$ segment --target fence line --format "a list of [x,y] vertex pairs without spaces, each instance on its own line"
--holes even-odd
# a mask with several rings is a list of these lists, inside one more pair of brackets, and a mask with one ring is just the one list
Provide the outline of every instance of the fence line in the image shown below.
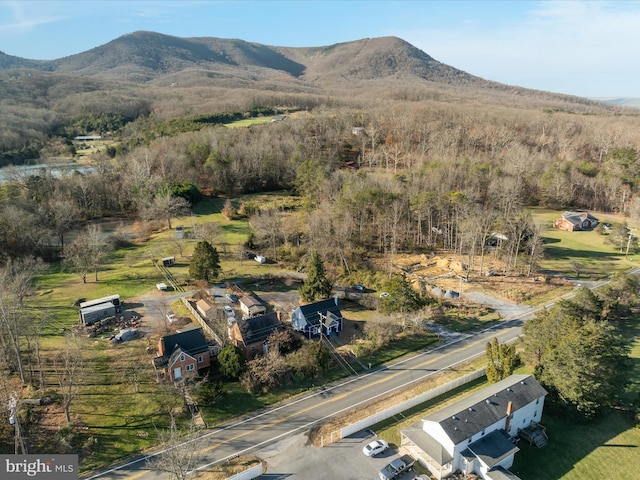
[[251,480],[256,478],[263,474],[263,467],[261,463],[249,469],[239,473],[231,477],[227,477],[226,480]]
[[219,337],[200,314],[191,304],[186,298],[182,297],[181,299],[183,303],[188,309],[203,329],[206,332],[221,346],[225,344],[219,339]]
[[170,284],[175,291],[180,292],[184,292],[184,287],[180,286],[171,272],[163,265],[161,266],[158,262],[154,260],[153,263],[158,270],[163,276],[166,282]]
[[485,375],[485,369],[484,367],[464,375],[398,404],[333,432],[329,436],[329,442],[325,443],[324,436],[321,441],[323,446],[333,443],[391,417],[461,386],[471,382]]

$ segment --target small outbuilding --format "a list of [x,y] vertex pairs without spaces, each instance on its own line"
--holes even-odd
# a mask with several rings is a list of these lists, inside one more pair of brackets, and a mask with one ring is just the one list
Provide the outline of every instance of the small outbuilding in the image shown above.
[[86,307],[80,309],[80,319],[84,325],[91,325],[103,319],[111,316],[115,316],[117,312],[116,306],[110,302],[95,305]]
[[175,265],[175,257],[173,256],[168,257],[162,258],[162,265],[166,267]]
[[204,299],[201,299],[196,302],[196,308],[198,312],[204,319],[209,320],[214,312],[214,306],[208,301]]
[[254,294],[250,294],[239,298],[240,307],[243,313],[247,316],[252,316],[261,315],[266,313],[266,308]]

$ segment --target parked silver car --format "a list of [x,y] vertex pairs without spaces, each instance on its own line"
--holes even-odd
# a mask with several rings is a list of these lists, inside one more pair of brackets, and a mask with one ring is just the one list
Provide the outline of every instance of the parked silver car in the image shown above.
[[386,451],[389,447],[387,442],[379,439],[372,442],[363,447],[363,452],[366,456],[373,457]]

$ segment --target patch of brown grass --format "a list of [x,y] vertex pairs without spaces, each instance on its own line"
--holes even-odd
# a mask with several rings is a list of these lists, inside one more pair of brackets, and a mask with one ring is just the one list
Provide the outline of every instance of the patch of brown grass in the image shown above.
[[[251,456],[242,456],[214,466],[213,466],[208,470],[200,474],[196,478],[196,480],[225,480],[225,479],[254,467],[262,462],[259,458]],[[263,463],[263,471],[266,471],[266,463]]]

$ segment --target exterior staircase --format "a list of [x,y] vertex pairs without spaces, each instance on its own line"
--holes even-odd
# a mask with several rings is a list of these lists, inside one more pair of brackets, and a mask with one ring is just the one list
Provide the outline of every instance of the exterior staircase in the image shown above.
[[546,433],[546,428],[540,424],[534,421],[532,421],[530,426],[524,429],[518,429],[519,436],[525,439],[531,444],[535,444],[539,448],[545,447],[548,442],[548,437]]

